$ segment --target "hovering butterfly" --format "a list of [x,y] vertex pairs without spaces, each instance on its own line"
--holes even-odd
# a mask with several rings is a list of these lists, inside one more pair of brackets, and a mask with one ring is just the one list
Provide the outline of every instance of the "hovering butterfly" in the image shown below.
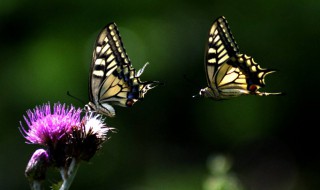
[[115,110],[112,105],[116,105],[124,107],[130,107],[137,101],[143,99],[146,92],[160,84],[158,81],[152,81],[142,82],[139,77],[143,72],[148,63],[145,64],[138,72],[133,68],[129,58],[127,55],[120,36],[119,32],[115,23],[109,23],[100,33],[96,41],[92,59],[89,80],[89,94],[90,102],[84,107],[88,111],[93,111],[111,117],[115,116]]
[[274,95],[278,95],[282,94],[281,92],[277,93],[259,92],[258,89],[265,86],[264,78],[268,74],[275,72],[275,70],[261,68],[253,59],[253,58],[244,54],[241,54],[232,34],[225,17],[221,16],[213,23],[209,33],[208,45],[205,54],[205,68],[208,87],[200,90],[199,95],[203,97],[208,97],[217,100],[226,99],[243,95],[257,95],[261,96]]

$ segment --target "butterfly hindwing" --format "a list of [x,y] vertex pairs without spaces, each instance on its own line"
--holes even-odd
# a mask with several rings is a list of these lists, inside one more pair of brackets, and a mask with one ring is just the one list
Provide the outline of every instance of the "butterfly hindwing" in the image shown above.
[[143,99],[145,93],[150,89],[156,86],[158,83],[157,81],[147,82],[141,82],[139,77],[142,73],[144,68],[137,73],[133,67],[123,45],[119,32],[115,23],[110,23],[102,30],[98,36],[93,53],[89,82],[89,91],[90,101],[88,105],[91,109],[111,117],[115,115],[115,111],[112,105],[116,105],[126,107],[132,106],[137,101]]

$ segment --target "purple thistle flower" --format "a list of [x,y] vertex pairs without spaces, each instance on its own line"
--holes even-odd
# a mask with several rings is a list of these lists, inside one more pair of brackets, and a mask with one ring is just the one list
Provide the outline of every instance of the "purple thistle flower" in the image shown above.
[[53,107],[53,111],[51,110],[50,103],[48,103],[41,106],[37,106],[33,111],[29,110],[27,112],[27,117],[24,115],[24,119],[29,128],[26,130],[22,125],[20,121],[21,128],[20,128],[23,135],[26,139],[27,143],[45,145],[49,146],[64,138],[66,135],[72,131],[72,126],[80,126],[80,117],[81,109],[77,109],[71,105],[70,107],[63,105],[59,103],[55,103]]
[[100,148],[104,142],[108,139],[107,134],[109,131],[113,129],[106,126],[101,115],[90,112],[86,112],[82,118],[81,115],[82,110],[79,108],[77,109],[73,106],[66,106],[65,104],[55,103],[52,110],[49,102],[32,110],[27,110],[27,116],[23,116],[28,128],[24,128],[21,122],[20,123],[21,127],[19,129],[29,144],[39,144],[47,147],[47,149],[40,149],[35,152],[29,162],[26,169],[25,174],[29,181],[32,189],[42,189],[42,182],[45,178],[45,174],[48,167],[54,167],[59,168],[63,182],[60,189],[65,190],[69,188],[78,169],[80,161],[89,161]]
[[25,129],[20,121],[20,130],[23,135],[29,144],[39,144],[47,147],[48,159],[48,164],[59,167],[68,167],[70,163],[71,158],[74,158],[79,161],[82,160],[87,161],[100,149],[102,144],[108,139],[107,132],[113,129],[106,126],[101,115],[90,112],[86,112],[84,116],[81,119],[81,108],[76,109],[74,106],[66,106],[65,104],[55,103],[52,111],[50,103],[35,107],[37,108],[27,111],[27,116],[24,116],[24,119],[29,128]]

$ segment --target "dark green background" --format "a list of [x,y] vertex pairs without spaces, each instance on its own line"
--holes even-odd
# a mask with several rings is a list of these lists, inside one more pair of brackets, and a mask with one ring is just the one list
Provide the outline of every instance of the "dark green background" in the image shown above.
[[[53,103],[58,101],[80,107],[85,105],[66,95],[67,90],[87,103],[88,99],[88,77],[93,45],[98,33],[106,24],[113,21],[117,23],[125,47],[134,67],[139,69],[147,62],[151,62],[140,79],[145,80],[159,80],[166,84],[148,92],[144,100],[135,104],[132,108],[116,108],[117,116],[106,120],[107,124],[119,130],[95,157],[89,162],[81,165],[71,189],[158,190],[201,190],[204,180],[210,175],[206,160],[211,156],[222,154],[230,156],[233,161],[232,170],[247,190],[312,190],[320,188],[319,134],[315,131],[319,126],[319,84],[318,80],[320,39],[320,1],[313,0],[297,1],[288,0],[248,1],[181,1],[177,0],[159,1],[96,1],[52,1],[2,0],[0,4],[0,73],[1,98],[0,107],[1,124],[0,143],[0,189],[28,189],[28,183],[24,176],[24,170],[31,155],[39,146],[26,144],[18,129],[26,110],[49,101]],[[257,97],[252,96],[217,102],[207,99],[192,99],[199,89],[206,86],[206,82],[203,64],[205,47],[209,30],[214,20],[223,14],[228,20],[234,36],[242,52],[254,57],[261,67],[279,69],[276,73],[267,76],[266,81],[267,86],[260,90],[272,92],[287,92],[286,96]]]

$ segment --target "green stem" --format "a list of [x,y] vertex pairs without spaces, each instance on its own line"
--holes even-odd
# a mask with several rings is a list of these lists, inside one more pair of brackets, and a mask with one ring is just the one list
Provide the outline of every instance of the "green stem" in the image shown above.
[[71,162],[67,172],[66,172],[64,168],[60,170],[61,175],[63,180],[63,184],[61,186],[59,190],[68,190],[70,187],[76,174],[79,167],[79,163],[77,162],[75,158],[73,158]]

